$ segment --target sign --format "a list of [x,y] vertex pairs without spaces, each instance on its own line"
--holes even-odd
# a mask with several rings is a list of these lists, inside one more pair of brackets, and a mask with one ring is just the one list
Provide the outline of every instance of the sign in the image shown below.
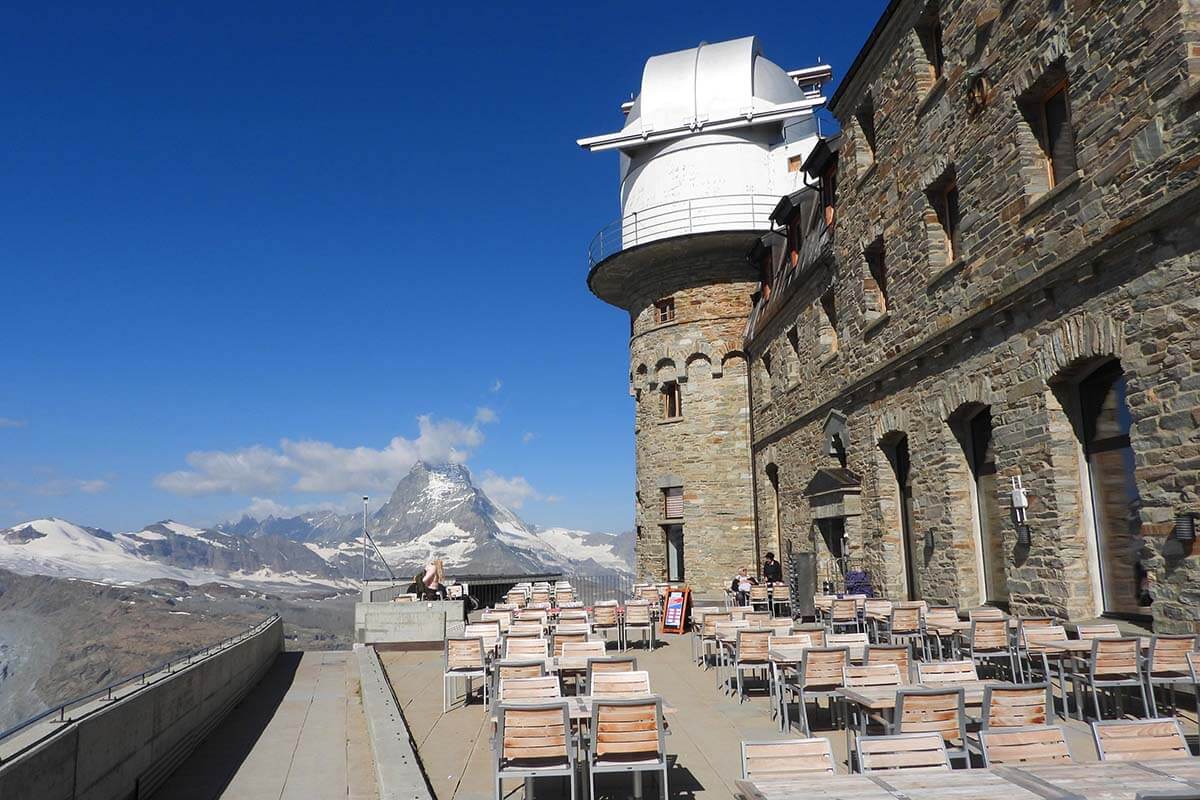
[[686,587],[669,589],[664,600],[664,607],[662,617],[662,632],[682,634],[687,624],[687,611],[690,606],[690,589]]

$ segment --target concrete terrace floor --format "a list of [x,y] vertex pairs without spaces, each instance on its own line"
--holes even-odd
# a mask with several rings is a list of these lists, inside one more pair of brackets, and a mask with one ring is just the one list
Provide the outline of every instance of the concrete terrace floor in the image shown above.
[[352,651],[324,652],[282,652],[266,676],[170,777],[154,796],[176,800],[268,800],[374,800],[378,797],[371,743],[363,714],[357,662]]
[[[740,778],[740,741],[745,740],[777,739],[801,736],[796,728],[787,736],[779,733],[776,722],[769,717],[769,701],[761,691],[743,704],[717,689],[714,670],[704,670],[691,662],[690,637],[665,635],[653,654],[636,645],[629,651],[651,675],[652,688],[678,711],[667,719],[672,732],[666,743],[673,762],[669,777],[670,798],[734,798],[734,781]],[[438,800],[492,800],[491,730],[478,694],[465,707],[460,703],[448,713],[442,714],[442,654],[438,652],[385,652],[380,655]],[[1060,719],[1076,762],[1095,761],[1097,757],[1089,729],[1083,722]],[[816,734],[830,738],[840,773],[846,771],[846,742],[843,730],[830,730],[824,708],[813,719]],[[598,783],[597,800],[631,797],[631,782],[628,777],[606,776]],[[563,783],[548,781],[537,785],[536,797],[555,798],[564,795]],[[523,789],[517,781],[505,782],[506,798],[524,798]],[[648,798],[658,798],[653,780],[647,777],[644,795]],[[1188,712],[1184,727],[1190,738],[1195,732],[1194,717]]]

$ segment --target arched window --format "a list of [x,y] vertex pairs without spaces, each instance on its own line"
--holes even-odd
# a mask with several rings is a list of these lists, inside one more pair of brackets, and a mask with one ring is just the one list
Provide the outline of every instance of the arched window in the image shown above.
[[907,597],[911,600],[921,599],[921,592],[916,564],[921,557],[921,547],[913,531],[912,519],[913,499],[911,477],[911,467],[908,438],[904,433],[897,433],[881,442],[881,446],[891,465],[897,499],[897,518],[904,564],[904,571]]
[[971,476],[975,510],[975,522],[982,565],[982,581],[985,601],[1006,603],[1009,599],[1006,568],[1007,558],[1003,533],[1004,516],[1000,506],[993,438],[993,422],[990,408],[975,406],[962,424],[962,440]]

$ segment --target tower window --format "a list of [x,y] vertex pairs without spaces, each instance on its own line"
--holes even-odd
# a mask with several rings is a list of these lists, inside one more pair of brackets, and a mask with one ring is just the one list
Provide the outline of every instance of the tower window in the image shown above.
[[821,297],[818,304],[819,312],[819,323],[818,328],[822,354],[828,357],[838,351],[837,318],[834,290],[831,286]]
[[663,406],[663,414],[666,419],[674,419],[682,416],[682,400],[679,382],[673,381],[663,384],[661,391]]
[[861,134],[862,149],[856,146],[856,151],[859,155],[860,166],[866,167],[875,162],[876,154],[876,142],[875,111],[873,97],[868,93],[854,114]]
[[664,517],[668,519],[678,519],[683,517],[683,492],[682,487],[671,487],[663,489],[664,503]]
[[1032,127],[1040,145],[1050,187],[1059,184],[1077,170],[1074,140],[1070,119],[1067,85],[1064,81],[1043,97],[1033,110]]
[[959,196],[955,171],[952,165],[939,179],[926,189],[926,193],[930,207],[926,220],[931,262],[935,270],[951,265],[962,256],[962,249],[960,245],[960,219]]
[[881,236],[865,249],[864,254],[868,273],[864,279],[864,293],[866,301],[866,311],[882,314],[888,310],[888,297],[887,272],[884,243]]
[[938,6],[937,2],[931,2],[915,27],[916,34],[920,42],[924,61],[923,67],[927,70],[931,85],[943,76],[944,68],[943,37]]
[[675,318],[675,304],[673,298],[666,298],[655,302],[655,318],[657,323],[664,323],[673,321]]

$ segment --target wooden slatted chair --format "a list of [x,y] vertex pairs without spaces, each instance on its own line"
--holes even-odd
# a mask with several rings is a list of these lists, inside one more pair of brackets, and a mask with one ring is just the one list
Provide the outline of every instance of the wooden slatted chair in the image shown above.
[[931,606],[925,614],[926,652],[930,654],[934,645],[937,649],[937,657],[943,660],[946,656],[946,646],[948,643],[951,656],[957,657],[958,645],[958,637],[953,628],[959,622],[958,609],[952,606]]
[[1100,761],[1142,761],[1158,759],[1191,758],[1191,753],[1178,718],[1157,718],[1145,720],[1130,720],[1096,721],[1091,724]]
[[856,632],[861,631],[861,624],[858,612],[858,606],[856,600],[852,598],[839,598],[833,600],[830,612],[827,628],[830,632],[837,632],[841,630],[852,630]]
[[580,643],[588,642],[588,634],[585,632],[575,632],[571,633],[556,633],[551,636],[551,652],[554,657],[561,657],[563,654],[563,648],[564,644],[569,642]]
[[485,650],[489,657],[497,652],[501,639],[501,634],[499,622],[489,622],[469,623],[464,626],[463,636],[469,638],[478,637],[483,639]]
[[533,590],[530,599],[530,604],[550,604],[551,598],[550,592],[546,589]]
[[880,634],[889,619],[893,609],[893,602],[884,598],[867,598],[864,603],[863,613],[865,626],[873,641],[879,641]]
[[621,646],[623,640],[621,623],[616,605],[608,605],[596,604],[592,611],[592,626],[595,631],[603,635],[607,642],[608,634],[611,630],[617,634],[617,646]]
[[783,712],[782,725],[784,730],[789,729],[787,692],[795,693],[798,704],[799,716],[805,736],[813,736],[807,706],[809,699],[817,703],[822,697],[830,701],[830,717],[836,717],[836,704],[833,700],[842,685],[843,676],[842,669],[849,661],[849,650],[844,647],[826,647],[822,648],[810,648],[804,651],[795,682],[784,682]]
[[1140,692],[1143,708],[1143,716],[1151,716],[1142,669],[1140,654],[1140,640],[1136,637],[1122,638],[1096,638],[1092,640],[1092,654],[1086,673],[1078,676],[1091,691],[1096,719],[1104,720],[1100,700],[1100,692],[1106,689],[1117,690],[1116,699],[1118,717],[1123,716],[1123,707],[1119,692],[1120,688],[1137,688]]
[[549,656],[549,641],[540,637],[519,637],[510,635],[506,638],[504,648],[504,659],[528,659],[539,658],[543,660]]
[[510,590],[505,596],[505,602],[519,609],[524,607],[527,601],[527,597],[524,591],[518,590]]
[[528,678],[514,678],[497,681],[497,704],[510,703],[516,701],[535,701],[562,698],[560,682],[556,676],[549,675],[540,677]]
[[637,659],[632,656],[607,656],[599,658],[594,657],[588,658],[585,686],[585,690],[592,685],[594,675],[612,672],[629,672],[637,670]]
[[516,620],[510,624],[508,635],[511,639],[513,637],[530,636],[540,638],[544,637],[546,630],[544,624],[535,620],[529,621]]
[[729,622],[718,622],[715,626],[716,636],[715,641],[717,649],[717,687],[726,687],[725,669],[732,663],[732,655],[735,648],[737,631],[751,626],[744,620],[735,619]]
[[[780,663],[772,659],[770,672],[772,707],[772,716],[780,712],[780,704],[783,696],[782,687],[784,681],[796,675],[796,667]],[[783,635],[772,633],[768,641],[768,650],[779,647],[799,647],[806,648],[815,646],[809,632],[800,632]]]
[[969,767],[969,752],[966,736],[964,690],[960,687],[952,689],[933,688],[925,689],[902,689],[897,692],[892,730],[894,734],[937,732],[945,741],[945,749],[950,757],[962,758]]
[[[1007,662],[1011,676],[1015,679],[1017,675],[1016,658],[1008,636],[1008,624],[1006,619],[1002,617],[998,619],[977,618],[972,620],[969,642],[970,658],[978,665],[982,663],[1002,665]],[[988,609],[996,612],[1000,609]],[[985,609],[977,609],[973,612]]]
[[789,619],[772,619],[768,624],[757,626],[770,629],[775,636],[789,636],[792,632],[792,621]]
[[566,588],[564,589],[556,589],[554,601],[557,606],[561,609],[567,604],[576,602],[576,596],[572,588]]
[[668,799],[668,769],[662,701],[662,697],[634,698],[621,699],[600,699],[593,702],[592,731],[587,750],[587,761],[589,784],[589,798],[595,798],[595,775],[605,773],[658,772],[658,781],[662,800]]
[[588,693],[595,699],[608,699],[634,697],[647,697],[651,695],[649,672],[644,671],[614,671],[595,673]]
[[917,662],[918,683],[934,685],[944,683],[957,683],[969,681],[978,681],[979,677],[974,662],[967,660],[950,661]]
[[771,663],[768,655],[770,642],[773,633],[770,629],[760,628],[746,628],[738,630],[733,665],[736,681],[736,686],[739,702],[743,702],[745,698],[743,674],[748,673],[762,672],[764,683],[770,687],[771,681],[770,675]]
[[913,662],[911,648],[909,644],[890,645],[874,644],[867,646],[864,652],[864,665],[871,665],[883,663],[891,663],[897,666],[900,673],[901,683],[906,684],[912,681],[912,666]]
[[[919,607],[900,607],[893,608],[887,625],[879,638],[889,644],[913,645],[923,648],[927,647],[924,629],[922,623],[922,613]],[[925,659],[929,657],[928,651],[924,650]]]
[[815,738],[766,741],[742,741],[741,749],[742,779],[749,781],[779,779],[816,773],[835,774],[834,760],[830,740],[820,737]]
[[866,773],[888,770],[907,770],[948,771],[951,767],[943,738],[938,733],[868,736],[859,738],[857,743],[858,761],[861,772]]
[[748,600],[751,608],[756,610],[761,608],[767,611],[770,616],[770,593],[768,587],[765,585],[752,585],[750,591]]
[[994,727],[980,732],[981,747],[986,767],[1003,766],[1018,766],[1073,763],[1073,759],[1062,728],[1056,725],[1039,725],[1022,727]]
[[988,621],[1007,620],[1007,615],[1000,608],[989,606],[982,606],[968,611],[968,618],[971,622],[980,621]]
[[[858,665],[848,664],[843,667],[843,685],[847,688],[880,687],[899,687],[902,682],[899,667],[894,663],[878,663],[871,665]],[[865,730],[867,725],[860,724],[858,714],[867,713],[856,705],[847,707],[852,717],[846,721],[847,729],[852,731]],[[876,722],[884,726],[883,733],[888,733],[885,719],[870,713],[864,723]]]
[[1076,626],[1077,630],[1077,635],[1080,640],[1089,640],[1097,638],[1121,638],[1121,632],[1119,626],[1115,623],[1098,623],[1094,624],[1081,624]]
[[484,610],[480,616],[480,622],[496,622],[500,625],[500,630],[502,634],[507,632],[513,620],[513,615],[511,611]]
[[587,635],[591,633],[591,624],[586,622],[567,621],[569,622],[560,622],[555,628],[555,633],[562,634],[582,634]]
[[815,618],[818,623],[827,624],[831,611],[833,602],[836,598],[836,595],[826,594],[814,594],[813,598],[814,612]]
[[829,633],[825,635],[824,639],[826,647],[847,647],[852,654],[865,653],[866,646],[869,646],[869,640],[866,632],[854,632],[850,633]]
[[563,643],[561,657],[569,659],[577,658],[586,660],[597,658],[604,658],[607,654],[605,642],[598,640],[589,640],[585,641],[567,641]]
[[548,776],[565,776],[570,787],[570,798],[576,799],[575,764],[576,747],[571,732],[569,711],[566,702],[561,700],[528,705],[509,706],[502,703],[497,706],[497,734],[494,741],[495,755],[495,800],[503,799],[502,782],[508,778],[523,780]]
[[[1041,678],[1048,683],[1052,682],[1054,668],[1057,667],[1060,691],[1062,697],[1064,716],[1068,711],[1068,698],[1066,678],[1068,662],[1072,660],[1072,655],[1054,647],[1052,643],[1067,640],[1065,628],[1060,625],[1047,625],[1045,626],[1019,629],[1018,664],[1022,680],[1028,682]],[[1022,668],[1021,663],[1022,653],[1028,666]]]
[[629,635],[631,631],[639,632],[639,640],[644,641],[652,652],[655,647],[655,626],[652,615],[652,608],[648,603],[630,601],[625,607],[624,629],[622,651],[627,650],[629,645]]
[[465,636],[461,637],[447,637],[444,649],[445,666],[443,681],[443,714],[450,710],[450,690],[452,684],[456,689],[459,678],[466,682],[464,705],[471,694],[471,683],[476,677],[483,680],[483,702],[487,705],[489,696],[487,655],[489,651],[483,636]]
[[544,658],[535,658],[533,659],[502,659],[493,663],[491,679],[492,683],[492,699],[494,703],[499,696],[498,685],[501,680],[508,680],[522,678],[535,678],[547,676],[546,666]]
[[1197,640],[1196,635],[1173,635],[1157,634],[1151,638],[1150,647],[1146,658],[1145,673],[1153,717],[1158,715],[1157,701],[1154,690],[1156,686],[1166,686],[1169,690],[1170,707],[1173,713],[1177,710],[1175,693],[1176,687],[1192,685],[1192,678],[1187,654],[1196,650]]
[[767,611],[749,611],[745,612],[742,618],[753,627],[760,627],[768,625],[771,621],[771,614],[768,609]]
[[1050,683],[1044,682],[1037,684],[1010,684],[990,685],[985,687],[982,705],[981,729],[1020,727],[1035,727],[1049,725],[1055,717]]
[[792,604],[790,587],[784,583],[776,583],[771,588],[771,611],[773,615],[778,616],[783,615],[781,609],[785,607],[788,609],[788,616],[790,619]]
[[700,662],[707,669],[709,665],[710,648],[717,646],[717,633],[716,624],[721,623],[727,623],[732,621],[732,614],[728,612],[711,612],[704,615],[701,629],[699,647],[700,651],[699,656]]
[[583,608],[561,607],[558,616],[558,624],[569,623],[589,623],[589,615],[586,609]]

